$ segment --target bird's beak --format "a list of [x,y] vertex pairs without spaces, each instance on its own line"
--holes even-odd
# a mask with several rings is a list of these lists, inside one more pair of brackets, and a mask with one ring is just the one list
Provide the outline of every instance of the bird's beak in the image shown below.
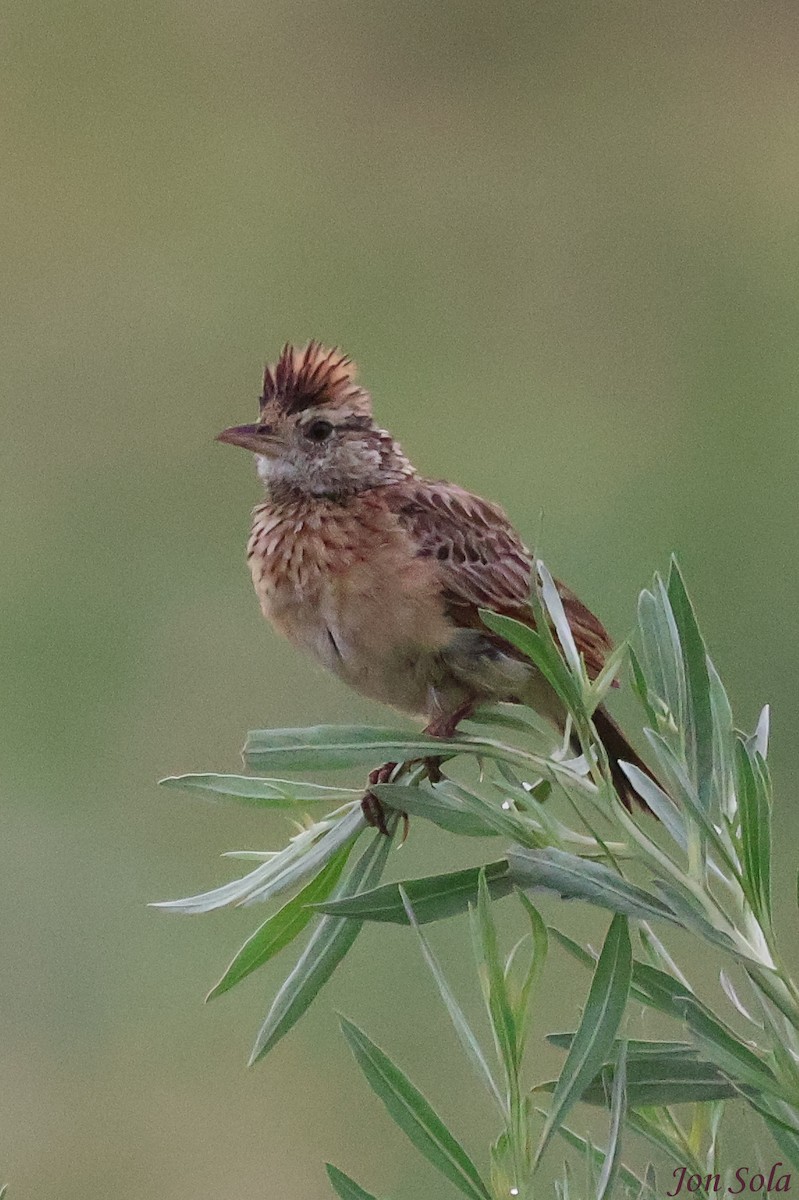
[[255,424],[229,427],[217,435],[217,441],[241,447],[262,455],[273,456],[277,453],[277,440]]

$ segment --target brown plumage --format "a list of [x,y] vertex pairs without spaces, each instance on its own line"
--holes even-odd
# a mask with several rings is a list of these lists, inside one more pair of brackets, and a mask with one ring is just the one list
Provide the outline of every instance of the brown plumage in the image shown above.
[[[255,510],[247,557],[263,612],[277,629],[366,696],[427,719],[429,732],[446,737],[480,702],[499,701],[526,702],[561,727],[565,717],[558,698],[534,667],[509,644],[487,630],[478,613],[482,606],[534,625],[530,603],[532,557],[501,508],[455,485],[420,478],[390,434],[374,425],[369,394],[355,382],[355,367],[345,355],[312,342],[300,350],[286,345],[276,365],[266,369],[258,423],[224,430],[219,439],[254,451],[267,496]],[[577,645],[592,677],[599,673],[612,645],[603,625],[568,588],[557,585]],[[618,765],[620,757],[646,769],[606,711],[599,709],[594,723],[609,755],[614,782],[626,806],[639,802]]]

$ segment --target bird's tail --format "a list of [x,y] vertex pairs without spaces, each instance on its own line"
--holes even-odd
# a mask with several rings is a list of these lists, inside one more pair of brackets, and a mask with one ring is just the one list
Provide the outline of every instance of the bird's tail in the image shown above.
[[593,722],[597,733],[607,753],[612,781],[623,804],[630,811],[640,808],[652,811],[646,803],[635,791],[620,765],[620,760],[633,764],[648,776],[654,779],[651,771],[632,747],[623,733],[606,709],[599,707],[593,715]]

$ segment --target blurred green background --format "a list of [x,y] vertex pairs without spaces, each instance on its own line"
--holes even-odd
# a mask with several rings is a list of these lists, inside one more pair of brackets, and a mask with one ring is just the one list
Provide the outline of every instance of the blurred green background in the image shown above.
[[[742,724],[772,700],[784,936],[791,939],[790,879],[799,820],[787,765],[798,715],[799,634],[796,629],[799,99],[796,5],[665,0],[660,5],[559,0],[501,4],[146,0],[127,4],[7,0],[2,17],[2,467],[2,846],[0,1170],[15,1198],[327,1198],[321,1160],[331,1158],[381,1195],[418,1200],[440,1193],[368,1092],[337,1033],[333,1008],[344,1010],[394,1053],[479,1154],[493,1117],[462,1062],[413,941],[400,931],[370,929],[306,1021],[255,1071],[243,1067],[255,1030],[286,964],[280,959],[231,996],[203,1009],[201,998],[260,915],[251,910],[190,919],[153,913],[145,902],[201,890],[230,874],[218,851],[281,844],[285,822],[157,789],[157,777],[186,770],[233,770],[248,727],[375,718],[374,710],[279,641],[262,623],[243,560],[249,509],[259,495],[247,458],[212,442],[217,430],[254,414],[263,363],[288,339],[337,342],[356,358],[381,416],[423,471],[454,479],[503,503],[530,541],[536,536],[549,563],[622,635],[632,622],[637,591],[676,549]],[[418,874],[491,848],[455,845],[417,825],[391,870]],[[538,1031],[567,1026],[587,981],[554,957]],[[437,927],[433,940],[462,992],[470,989],[464,927]],[[547,903],[546,918],[597,935],[603,924]]]

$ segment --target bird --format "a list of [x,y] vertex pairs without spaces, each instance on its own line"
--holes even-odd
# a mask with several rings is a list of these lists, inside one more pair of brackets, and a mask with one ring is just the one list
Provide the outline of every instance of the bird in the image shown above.
[[[455,484],[426,478],[418,473],[394,437],[374,420],[371,394],[358,382],[356,365],[344,352],[313,340],[301,347],[286,343],[277,361],[265,368],[257,422],[224,428],[217,440],[252,452],[265,497],[254,509],[246,556],[261,609],[275,629],[362,695],[426,721],[425,734],[447,739],[482,703],[507,702],[528,705],[562,730],[567,714],[553,689],[530,660],[484,624],[479,611],[486,608],[535,627],[530,599],[535,559],[501,507]],[[602,623],[567,586],[555,581],[576,644],[591,679],[599,675],[613,646]],[[594,727],[607,755],[612,782],[625,808],[646,807],[620,766],[621,759],[651,774],[604,706],[593,712]],[[368,822],[387,832],[384,808],[367,789],[362,805]],[[391,778],[396,764],[388,763],[369,774],[368,787]]]

